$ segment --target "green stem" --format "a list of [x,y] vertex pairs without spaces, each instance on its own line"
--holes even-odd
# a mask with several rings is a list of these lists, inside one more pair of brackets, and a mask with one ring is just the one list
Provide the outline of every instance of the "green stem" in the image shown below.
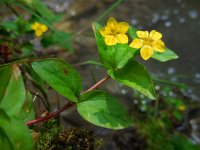
[[37,61],[46,60],[50,60],[54,59],[59,60],[63,60],[59,58],[53,58],[45,57],[47,58],[43,57],[45,58],[28,58],[15,61],[3,64],[1,65],[0,63],[0,67],[3,67],[9,65],[16,64],[20,64],[31,63]]
[[123,1],[124,0],[118,0],[113,4],[106,10],[105,10],[103,14],[98,17],[95,21],[98,21],[96,22],[100,21],[105,17],[113,10],[120,5]]
[[170,81],[161,79],[154,77],[153,78],[154,81],[166,84],[179,87],[184,88],[188,87],[184,84],[182,84]]
[[154,118],[156,118],[158,114],[159,104],[159,99],[158,97],[155,101],[154,108]]

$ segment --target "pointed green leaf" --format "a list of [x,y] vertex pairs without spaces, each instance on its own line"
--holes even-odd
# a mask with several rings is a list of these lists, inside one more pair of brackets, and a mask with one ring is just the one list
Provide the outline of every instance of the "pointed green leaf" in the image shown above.
[[125,128],[131,126],[133,122],[132,121],[128,115],[126,111],[122,105],[121,105],[117,99],[112,96],[108,95],[108,94],[101,91],[92,91],[81,95],[79,102],[77,103],[77,107],[78,111],[83,118],[89,122],[95,125],[102,127],[113,129],[120,129]]
[[26,122],[34,119],[35,117],[34,107],[33,102],[33,97],[28,91],[26,94],[26,99],[20,112],[21,113],[20,116],[22,117],[19,117],[25,121],[23,122]]
[[136,38],[137,38],[137,33],[136,35],[137,29],[131,26],[129,26],[128,32],[130,36],[132,39],[132,40]]
[[[0,149],[2,149],[6,148],[6,150],[32,150],[33,148],[33,144],[32,137],[30,133],[28,128],[23,121],[17,118],[13,117],[10,118],[10,121],[5,120],[0,117]],[[1,142],[4,141],[6,142]],[[10,149],[11,148],[13,149]]]
[[47,59],[45,60],[39,61],[32,63],[32,67],[35,72],[45,81],[56,91],[60,94],[72,101],[77,102],[77,98],[79,95],[82,89],[82,82],[79,73],[71,66],[60,59]]
[[53,19],[54,19],[55,16],[51,10],[49,9],[48,8],[41,0],[30,0],[32,1],[23,0],[23,2],[27,4],[29,6],[35,10],[42,16],[49,21]]
[[[70,51],[72,51],[73,50],[72,45],[72,41],[70,39],[72,35],[72,34],[65,32],[57,31],[59,32],[55,32],[55,33],[44,36],[41,41],[42,45],[46,48],[52,45],[57,45],[62,48],[64,48]],[[66,42],[68,39],[69,41],[66,44]]]
[[10,120],[10,118],[7,114],[4,109],[0,108],[0,115],[1,119],[5,120],[9,122]]
[[9,66],[1,67],[0,72],[1,87],[0,90],[0,108],[2,108],[6,111],[8,115],[12,115],[18,113],[21,109],[25,99],[25,89],[22,76],[20,71],[17,65],[7,65]]
[[152,80],[150,76],[144,66],[135,61],[132,60],[122,68],[117,70],[108,70],[108,74],[115,80],[125,85],[137,90],[145,95],[151,99],[155,99],[156,96]]
[[164,62],[170,60],[179,58],[178,57],[178,55],[174,52],[171,50],[167,48],[166,47],[166,51],[162,53],[158,52],[154,52],[153,56],[151,57],[159,61]]
[[0,149],[3,150],[14,150],[14,149],[13,145],[8,136],[2,128],[0,126]]
[[6,29],[8,31],[16,32],[18,28],[16,22],[12,21],[4,21],[6,22],[1,22],[0,25],[0,27],[2,27]]
[[0,91],[0,102],[1,102],[5,94],[7,85],[8,85],[12,74],[12,69],[11,64],[10,66],[0,67],[0,84],[1,82]]

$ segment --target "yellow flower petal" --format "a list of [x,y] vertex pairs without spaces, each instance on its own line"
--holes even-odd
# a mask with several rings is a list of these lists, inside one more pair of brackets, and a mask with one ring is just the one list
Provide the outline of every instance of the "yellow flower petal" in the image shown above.
[[40,29],[42,32],[46,32],[48,29],[48,27],[46,25],[42,24],[40,25]]
[[111,35],[112,33],[110,29],[111,28],[105,27],[101,29],[100,28],[100,32],[103,37],[105,37]]
[[138,37],[142,39],[150,37],[149,36],[149,32],[147,31],[137,31],[136,33]]
[[159,41],[154,41],[152,45],[153,45],[153,49],[156,51],[160,52],[164,52],[166,48],[164,42],[161,40],[157,40]]
[[38,37],[39,37],[43,34],[42,33],[39,29],[38,31],[35,31],[35,35]]
[[105,40],[106,45],[110,45],[109,46],[117,44],[117,38],[115,36],[109,35],[111,36],[107,36],[106,35]]
[[41,25],[37,22],[35,22],[35,23],[31,25],[31,29],[36,30],[37,30],[37,28]]
[[162,34],[156,31],[157,30],[152,30],[150,33],[150,38],[152,38],[154,40],[160,40],[162,38]]
[[111,29],[115,28],[116,24],[117,26],[117,21],[114,19],[116,18],[110,17],[107,22],[107,27]]
[[118,43],[124,44],[128,43],[128,36],[125,34],[118,34],[117,37]]
[[142,39],[135,38],[137,39],[135,39],[130,43],[130,47],[135,48],[141,48],[143,44],[142,45],[143,41]]
[[119,24],[118,22],[116,29],[118,32],[119,33],[126,33],[128,31],[129,25],[128,23],[124,22],[120,22]]
[[180,105],[178,108],[179,111],[185,111],[186,110],[186,106],[184,105]]
[[140,51],[141,57],[145,60],[149,59],[153,54],[153,52],[154,52],[152,47],[148,46],[143,46],[145,47],[142,47]]

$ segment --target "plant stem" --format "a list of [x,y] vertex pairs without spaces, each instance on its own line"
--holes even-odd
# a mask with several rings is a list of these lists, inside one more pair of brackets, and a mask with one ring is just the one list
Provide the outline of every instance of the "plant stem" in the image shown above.
[[97,22],[100,21],[105,17],[113,10],[120,5],[123,1],[124,0],[118,0],[113,4],[106,10],[105,10],[103,14],[98,17],[95,21]]
[[84,94],[97,88],[100,86],[111,77],[109,76],[107,76],[105,77],[92,86],[87,90],[81,94]]
[[37,119],[30,121],[29,120],[26,124],[27,126],[31,126],[32,125],[43,121],[48,120],[52,118],[57,117],[60,113],[69,108],[73,106],[75,103],[71,102],[68,103],[62,107],[58,110],[44,117],[41,117]]
[[161,79],[154,77],[153,76],[153,81],[158,82],[165,84],[166,84],[179,87],[182,88],[187,88],[187,86],[185,84],[181,83],[174,82],[166,80]]
[[155,120],[158,114],[159,106],[159,99],[158,97],[155,101],[154,108],[154,118]]
[[[38,118],[31,121],[29,121],[25,124],[28,126],[31,126],[37,123],[45,121],[50,119],[53,118],[57,117],[60,113],[73,106],[77,103],[74,102],[70,102],[66,104],[58,110],[54,112],[53,112],[48,115],[47,116]],[[97,88],[100,86],[111,77],[109,76],[107,76],[105,77],[89,88],[89,89],[82,93],[83,94],[84,94]]]

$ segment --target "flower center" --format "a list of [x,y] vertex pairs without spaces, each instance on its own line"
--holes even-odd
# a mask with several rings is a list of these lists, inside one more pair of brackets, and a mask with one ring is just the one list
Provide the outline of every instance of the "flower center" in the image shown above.
[[143,41],[143,45],[150,46],[152,45],[153,39],[149,38],[145,38]]
[[115,35],[119,34],[118,30],[115,28],[111,28],[110,27],[111,35],[115,36]]

